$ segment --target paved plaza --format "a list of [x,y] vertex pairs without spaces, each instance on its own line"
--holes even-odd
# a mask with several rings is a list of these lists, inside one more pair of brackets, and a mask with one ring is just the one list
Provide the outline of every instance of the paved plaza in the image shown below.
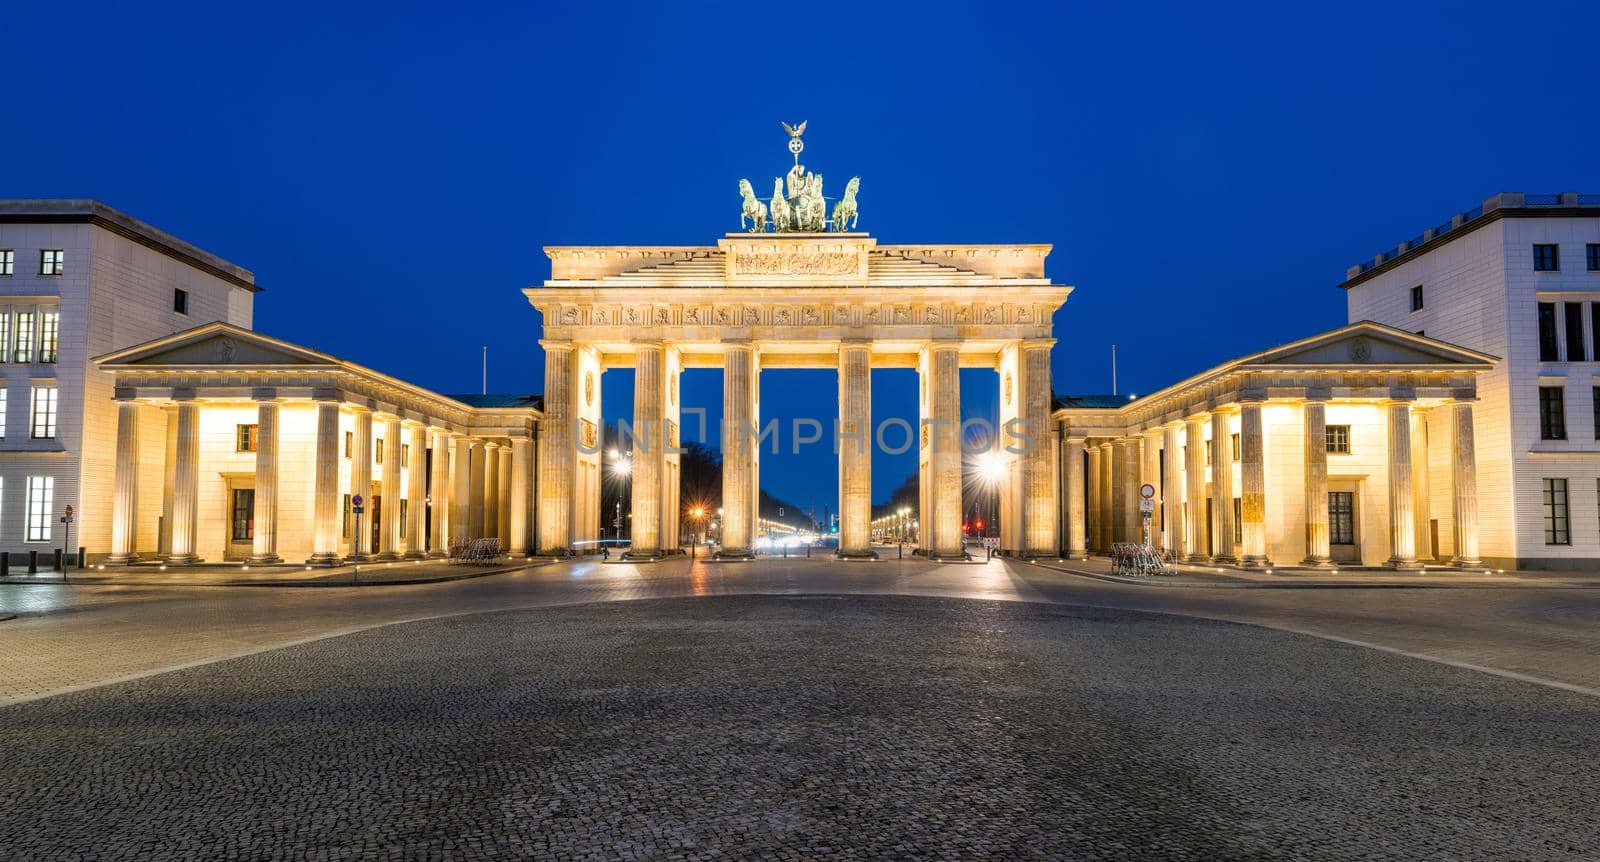
[[1072,564],[879,562],[859,564],[773,559],[748,564],[563,562],[458,582],[363,588],[0,585],[0,671],[0,748],[9,754],[0,778],[0,838],[9,858],[1173,858],[1595,858],[1593,751],[1600,750],[1600,590],[1574,583],[1325,589],[1125,584],[1074,573]]

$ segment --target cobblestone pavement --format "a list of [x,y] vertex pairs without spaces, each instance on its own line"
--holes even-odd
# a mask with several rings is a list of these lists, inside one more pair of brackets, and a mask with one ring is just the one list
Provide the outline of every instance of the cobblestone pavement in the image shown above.
[[1194,589],[1106,583],[1035,565],[1007,561],[938,565],[919,560],[847,563],[819,560],[765,558],[756,563],[720,564],[682,560],[651,564],[580,562],[549,564],[474,580],[415,586],[299,589],[0,585],[0,615],[21,614],[16,620],[0,621],[0,705],[401,621],[492,610],[659,597],[763,593],[899,594],[1048,602],[1156,611],[1259,624],[1365,643],[1430,657],[1600,691],[1600,589],[1530,587],[1454,589]]
[[267,858],[626,858],[1593,859],[1600,855],[1593,805],[1599,795],[1600,699],[1313,638],[1183,617],[1010,602],[898,597],[743,596],[616,603],[462,616],[388,627],[9,707],[0,722],[0,838],[8,859]]

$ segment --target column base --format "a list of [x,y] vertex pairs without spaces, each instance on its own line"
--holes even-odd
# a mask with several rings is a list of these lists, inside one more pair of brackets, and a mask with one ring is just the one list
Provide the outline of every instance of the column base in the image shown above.
[[[559,548],[540,549],[534,556],[557,559],[564,559],[574,556],[573,552],[568,548],[563,547]],[[444,552],[440,552],[441,556]]]
[[408,551],[401,557],[406,560],[420,560],[428,558],[428,554],[419,550],[417,551]]
[[1332,568],[1334,564],[1330,557],[1316,556],[1309,556],[1301,562],[1302,566],[1317,568]]
[[1198,553],[1191,553],[1183,558],[1183,561],[1190,564],[1205,564],[1212,561],[1207,555]]
[[108,556],[104,561],[104,565],[129,565],[138,562],[140,558],[137,553],[130,553],[128,554]]
[[1407,559],[1391,558],[1386,561],[1385,565],[1395,570],[1419,570],[1422,568],[1416,559]]
[[1067,551],[1065,555],[1070,558],[1084,558],[1088,556],[1088,552],[1087,549],[1081,548],[1075,548]]
[[390,562],[399,560],[403,558],[400,553],[393,551],[384,551],[370,557],[374,561]]
[[931,561],[938,562],[967,562],[973,559],[970,554],[964,552],[960,553],[937,553],[929,552],[926,557]]
[[279,563],[283,561],[281,557],[273,552],[269,554],[253,555],[249,558],[249,563],[258,563],[262,564]]
[[1450,565],[1461,568],[1480,568],[1484,567],[1482,559],[1465,559],[1458,557],[1450,560]]
[[744,550],[735,549],[731,550],[719,550],[713,553],[712,560],[743,561],[748,560],[752,560],[756,557],[750,550]]
[[637,551],[632,550],[623,552],[619,558],[626,561],[635,561],[650,562],[659,561],[665,558],[665,554],[659,550],[646,549]]
[[165,558],[164,562],[170,565],[192,565],[202,562],[202,559],[193,554],[187,554],[185,555],[170,555]]
[[1232,556],[1222,555],[1211,557],[1210,563],[1218,565],[1235,565],[1239,563],[1238,559]]
[[1251,569],[1262,569],[1272,567],[1272,562],[1267,558],[1263,556],[1261,557],[1247,556],[1240,559],[1239,565],[1244,568]]
[[349,564],[373,562],[375,559],[374,555],[364,554],[352,554],[344,557],[343,562]]
[[306,565],[327,566],[337,566],[343,559],[337,554],[329,553],[327,554],[314,554],[306,560]]
[[835,556],[839,559],[844,560],[876,560],[880,558],[876,552],[869,549],[865,551],[851,551],[847,552],[843,550],[838,551]]
[[448,555],[446,551],[439,549],[434,549],[426,553],[425,557],[429,559],[442,559],[447,557]]

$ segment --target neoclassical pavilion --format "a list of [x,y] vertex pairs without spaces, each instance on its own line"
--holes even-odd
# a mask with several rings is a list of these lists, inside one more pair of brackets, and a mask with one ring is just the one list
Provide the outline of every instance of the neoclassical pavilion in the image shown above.
[[1050,421],[1052,317],[1072,288],[1051,283],[1043,271],[1048,245],[885,245],[864,233],[795,233],[726,235],[714,247],[596,246],[546,248],[553,277],[524,293],[544,318],[545,410],[538,466],[538,549],[557,556],[599,536],[599,377],[609,368],[634,367],[634,425],[638,434],[632,466],[633,554],[647,558],[677,547],[677,462],[668,445],[680,439],[679,375],[687,368],[723,368],[723,554],[749,555],[757,522],[759,455],[751,430],[761,428],[759,371],[779,367],[836,368],[839,382],[840,555],[870,556],[872,422],[870,370],[875,367],[916,368],[919,379],[918,446],[924,550],[935,558],[961,555],[960,367],[992,368],[1002,377],[1001,422],[1022,418],[1040,439],[1024,453],[1008,453],[1004,486],[1013,546],[1018,553],[1053,556],[1059,553],[1055,429]]
[[1361,322],[1237,359],[1138,399],[1063,399],[1053,413],[1061,436],[1065,550],[1075,557],[1142,539],[1139,488],[1146,482],[1157,489],[1151,541],[1180,559],[1246,565],[1386,565],[1403,569],[1427,563],[1478,566],[1477,490],[1473,414],[1478,378],[1497,358],[1378,324]]
[[[159,557],[176,563],[230,559],[266,562],[297,559],[320,565],[353,558],[398,559],[444,554],[450,542],[495,537],[514,555],[530,549],[535,432],[541,416],[536,397],[440,395],[344,360],[224,323],[212,323],[96,358],[100,368],[114,376],[118,414],[111,564]],[[354,496],[364,497],[365,511],[358,531],[351,503]]]

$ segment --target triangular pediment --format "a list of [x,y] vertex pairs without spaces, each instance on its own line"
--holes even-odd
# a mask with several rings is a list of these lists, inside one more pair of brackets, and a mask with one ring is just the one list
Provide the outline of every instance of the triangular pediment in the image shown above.
[[100,358],[100,364],[107,367],[196,366],[324,366],[338,364],[338,360],[320,353],[227,324],[213,323],[122,350]]
[[1404,366],[1427,365],[1481,365],[1494,362],[1494,357],[1434,339],[1371,322],[1362,322],[1271,349],[1248,359],[1242,364],[1283,366],[1351,365]]

